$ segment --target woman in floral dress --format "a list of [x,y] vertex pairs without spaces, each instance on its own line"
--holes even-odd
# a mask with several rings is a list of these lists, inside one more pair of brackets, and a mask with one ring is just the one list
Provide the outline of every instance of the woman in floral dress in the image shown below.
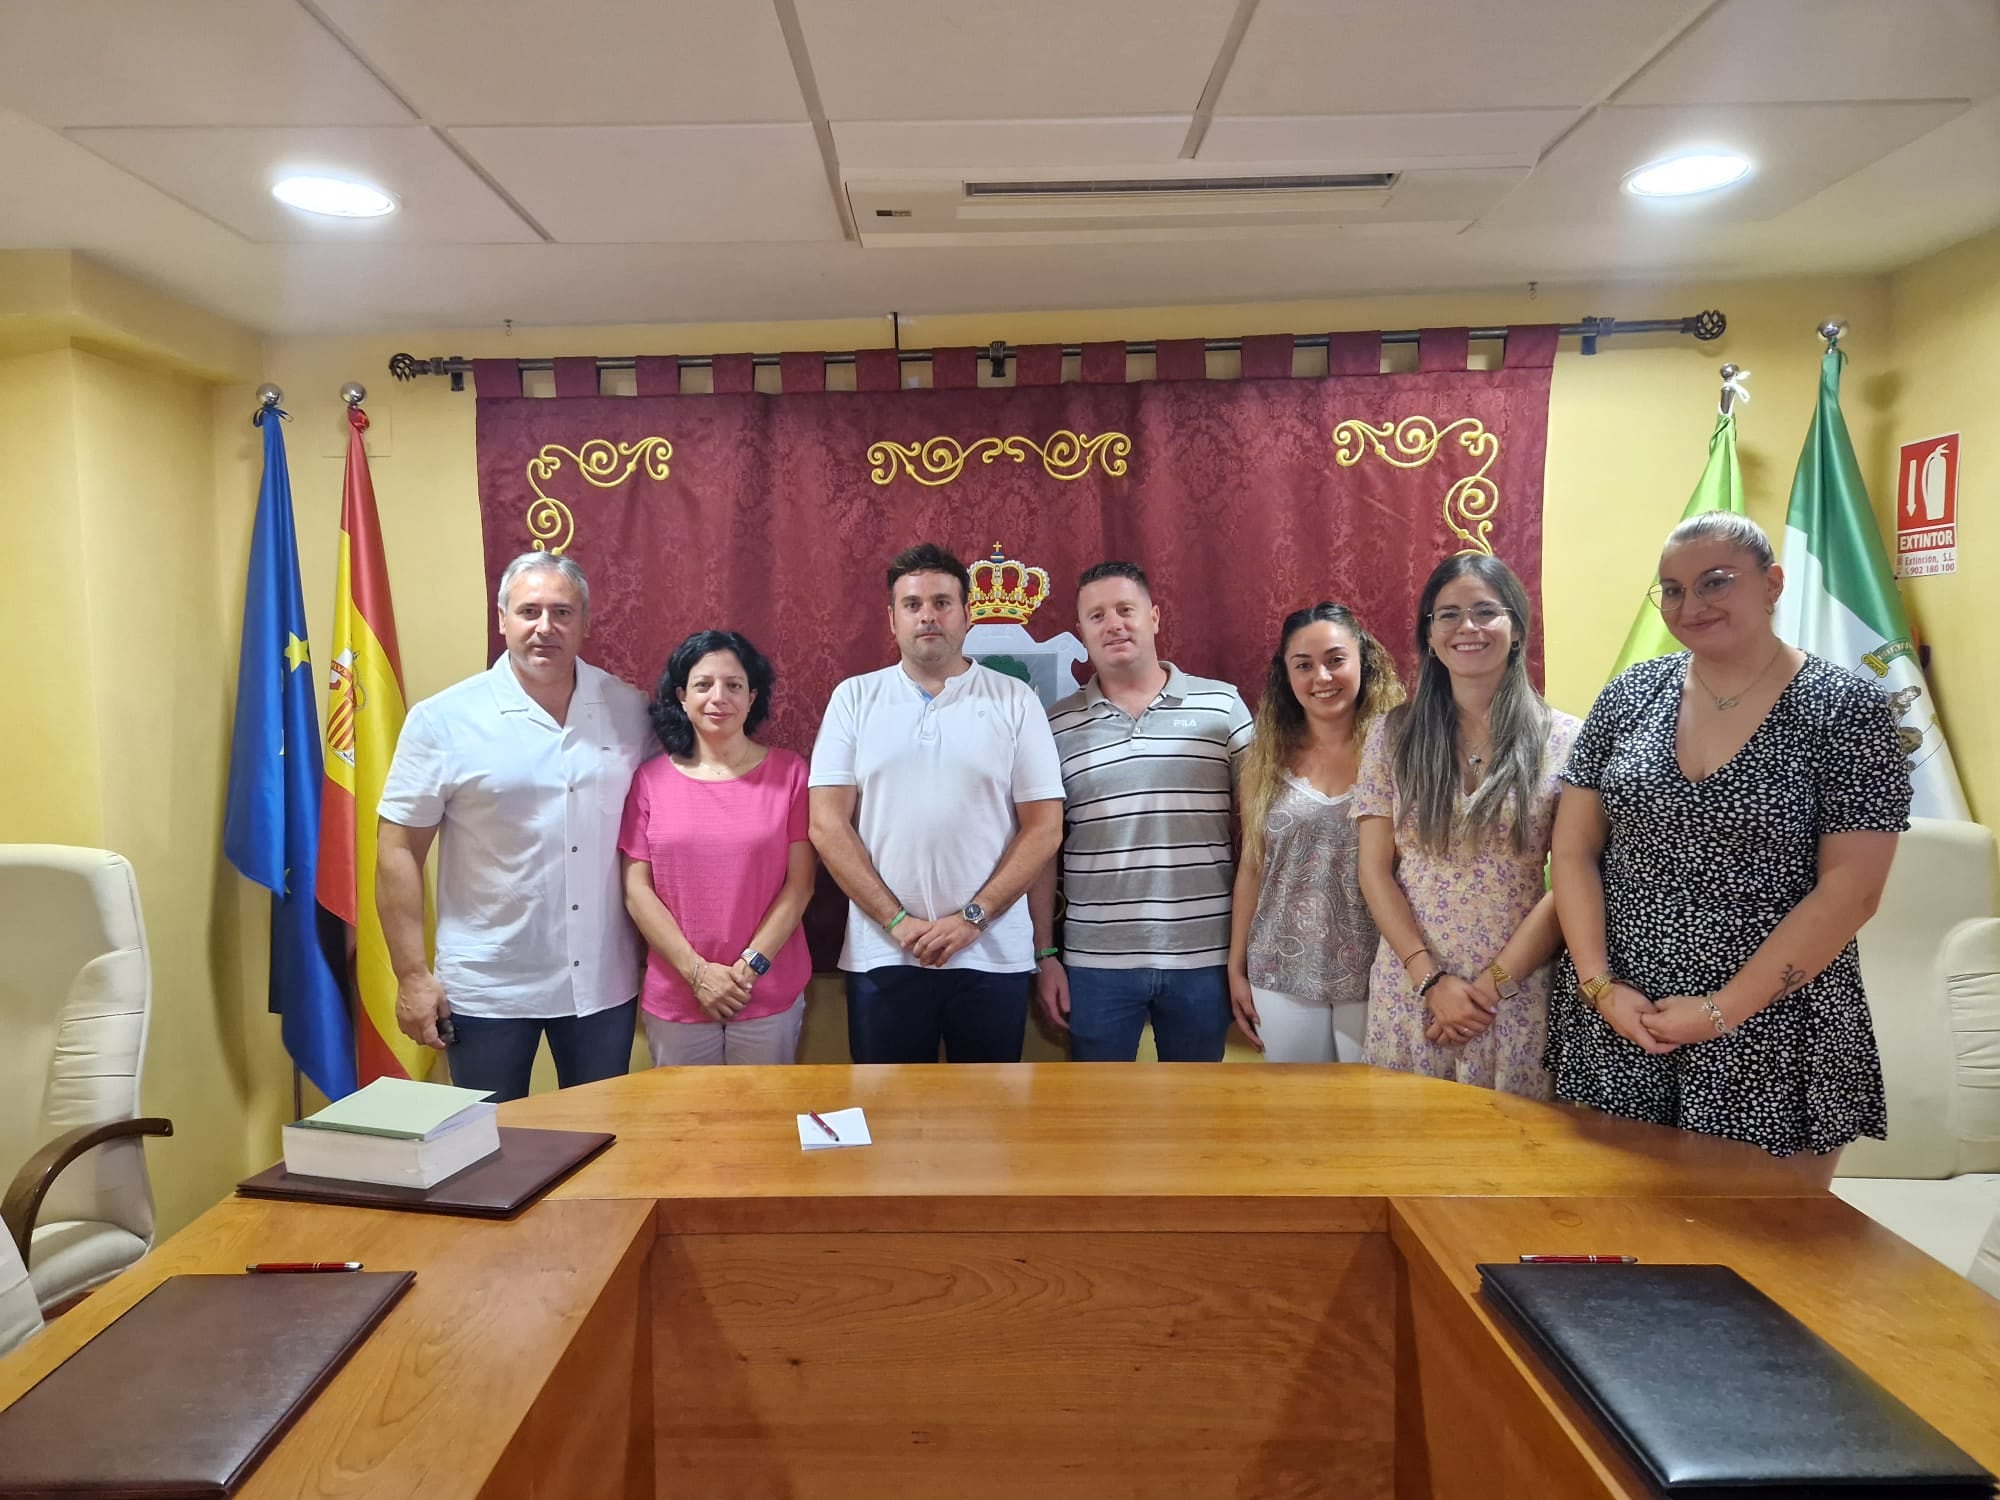
[[1352,805],[1360,832],[1362,888],[1382,938],[1370,976],[1366,1060],[1379,1065],[1546,1100],[1551,1083],[1543,1061],[1552,960],[1561,936],[1544,875],[1562,770],[1579,721],[1550,709],[1526,676],[1525,646],[1532,619],[1525,589],[1507,566],[1486,555],[1465,553],[1440,563],[1423,589],[1415,631],[1420,670],[1412,699],[1370,727]]

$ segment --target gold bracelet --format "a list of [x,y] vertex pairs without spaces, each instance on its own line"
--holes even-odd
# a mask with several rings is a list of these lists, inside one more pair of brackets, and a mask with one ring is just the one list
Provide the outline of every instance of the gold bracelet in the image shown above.
[[1731,1029],[1715,1000],[1711,996],[1702,998],[1699,1003],[1701,1008],[1709,1018],[1716,1034],[1720,1036],[1729,1033]]

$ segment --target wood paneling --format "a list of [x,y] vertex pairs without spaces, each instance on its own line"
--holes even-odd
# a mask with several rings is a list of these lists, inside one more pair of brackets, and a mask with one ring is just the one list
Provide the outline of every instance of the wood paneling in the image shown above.
[[[1727,1264],[1771,1296],[1988,1468],[2000,1468],[2000,1302],[1831,1196],[1780,1201],[1563,1199],[1399,1200],[1391,1204],[1393,1238],[1410,1272],[1427,1420],[1462,1407],[1457,1373],[1477,1368],[1476,1394],[1487,1411],[1536,1451],[1526,1458],[1509,1451],[1508,1472],[1576,1474],[1566,1447],[1598,1478],[1551,1483],[1539,1493],[1555,1500],[1571,1495],[1646,1496],[1622,1456],[1534,1354],[1485,1306],[1478,1293],[1477,1264],[1513,1262],[1521,1253],[1626,1253],[1648,1262]],[[1461,1488],[1439,1476],[1438,1495],[1494,1495],[1490,1474],[1483,1490]]]
[[1385,1235],[1071,1234],[662,1236],[654,1259],[656,1419],[660,1500],[717,1495],[824,1500],[849,1497],[1089,1497],[1325,1496],[1388,1500],[1393,1462],[1393,1259]]
[[[1444,1082],[1357,1066],[1251,1065],[824,1067],[660,1069],[503,1105],[503,1124],[615,1130],[618,1144],[556,1191],[558,1197],[659,1199],[676,1228],[692,1233],[770,1227],[740,1218],[759,1200],[775,1200],[778,1226],[794,1230],[1086,1228],[1132,1230],[1284,1228],[1327,1230],[1379,1228],[1376,1205],[1336,1207],[1340,1200],[1435,1194],[1800,1195],[1814,1190],[1756,1148]],[[803,1153],[797,1144],[797,1113],[863,1105],[875,1144],[867,1148]]]
[[[516,1434],[576,1420],[570,1348],[582,1331],[615,1362],[612,1324],[633,1317],[641,1272],[654,1240],[652,1205],[619,1202],[545,1204],[512,1224],[314,1205],[228,1200],[215,1208],[0,1363],[0,1407],[10,1402],[170,1274],[236,1272],[254,1260],[359,1259],[372,1270],[416,1270],[417,1281],[238,1492],[242,1500],[418,1497],[422,1500],[473,1500],[492,1476],[507,1481],[495,1495],[575,1495],[542,1467],[545,1457],[567,1464],[559,1450],[535,1440],[515,1453]],[[622,1371],[606,1373],[631,1389],[630,1345]],[[503,1453],[517,1461],[501,1476]]]

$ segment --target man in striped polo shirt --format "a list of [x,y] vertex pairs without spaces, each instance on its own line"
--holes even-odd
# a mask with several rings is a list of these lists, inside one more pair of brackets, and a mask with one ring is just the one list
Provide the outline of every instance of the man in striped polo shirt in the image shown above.
[[1252,737],[1252,715],[1228,682],[1192,676],[1156,655],[1160,612],[1140,567],[1111,560],[1084,571],[1078,590],[1079,631],[1095,673],[1087,685],[1051,707],[1050,720],[1065,784],[1065,831],[1058,857],[1067,904],[1062,948],[1052,943],[1057,861],[1051,860],[1031,890],[1041,1007],[1052,1023],[1070,1032],[1071,1056],[1076,1061],[1132,1061],[1149,1018],[1162,1061],[1219,1061],[1231,1021],[1227,975],[1232,881],[1231,819],[1237,766]]

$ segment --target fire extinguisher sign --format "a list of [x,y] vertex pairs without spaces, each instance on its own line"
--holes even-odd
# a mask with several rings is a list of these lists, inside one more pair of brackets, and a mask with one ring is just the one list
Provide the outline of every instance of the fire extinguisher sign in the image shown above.
[[1956,516],[1959,487],[1960,434],[1952,433],[1900,446],[1897,487],[1895,573],[1900,578],[1956,573]]

